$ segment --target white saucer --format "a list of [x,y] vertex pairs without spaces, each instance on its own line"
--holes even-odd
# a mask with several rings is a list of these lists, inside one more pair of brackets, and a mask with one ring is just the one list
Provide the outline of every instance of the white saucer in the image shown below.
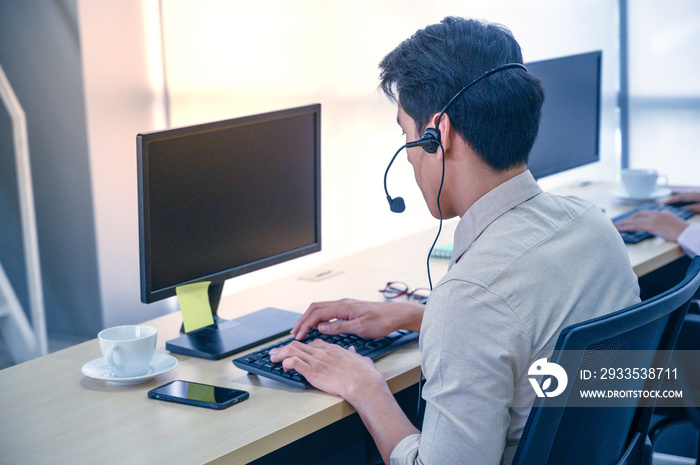
[[119,377],[115,375],[112,368],[103,357],[91,361],[87,363],[82,367],[81,371],[84,375],[92,378],[119,384],[135,384],[142,383],[171,370],[178,364],[178,360],[171,355],[159,353],[155,353],[147,372],[143,375],[132,377]]
[[672,193],[670,189],[665,187],[660,187],[656,189],[649,195],[644,197],[640,197],[630,196],[622,185],[612,190],[611,195],[621,200],[636,202],[651,201],[660,199],[668,196]]

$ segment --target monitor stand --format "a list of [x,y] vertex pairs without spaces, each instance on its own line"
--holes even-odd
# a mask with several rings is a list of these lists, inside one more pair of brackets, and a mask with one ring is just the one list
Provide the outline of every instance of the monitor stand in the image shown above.
[[210,302],[214,319],[214,324],[182,335],[166,342],[166,349],[173,353],[215,360],[226,357],[289,333],[301,315],[294,312],[268,307],[232,320],[226,320],[218,317],[216,313],[223,289],[223,283],[212,283],[209,289]]

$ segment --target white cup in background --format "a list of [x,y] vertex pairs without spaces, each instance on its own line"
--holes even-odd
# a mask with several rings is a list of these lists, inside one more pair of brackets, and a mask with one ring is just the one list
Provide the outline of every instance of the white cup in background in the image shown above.
[[157,339],[157,329],[153,327],[144,325],[125,325],[105,329],[98,334],[99,344],[104,357],[114,371],[114,376],[124,378],[145,375],[154,355]]
[[621,178],[623,186],[631,198],[650,198],[656,189],[659,178],[663,178],[663,185],[667,185],[668,181],[665,175],[660,175],[656,170],[648,169],[626,169],[621,171]]

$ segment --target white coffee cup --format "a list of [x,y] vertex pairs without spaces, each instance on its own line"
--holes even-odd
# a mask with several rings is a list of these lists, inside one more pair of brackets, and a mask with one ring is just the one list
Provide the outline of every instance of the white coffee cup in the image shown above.
[[621,177],[622,183],[629,196],[633,198],[650,198],[656,189],[658,181],[660,177],[664,179],[664,186],[668,181],[665,175],[660,175],[656,170],[648,169],[626,169],[621,171]]
[[108,328],[98,334],[99,344],[104,357],[113,370],[116,377],[134,377],[146,374],[154,355],[157,339],[157,329],[153,327],[144,325],[126,325]]

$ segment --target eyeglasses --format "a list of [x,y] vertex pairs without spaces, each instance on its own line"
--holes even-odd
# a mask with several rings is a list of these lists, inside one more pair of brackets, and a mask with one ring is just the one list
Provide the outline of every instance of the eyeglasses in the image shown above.
[[408,285],[402,282],[388,282],[385,288],[378,291],[381,292],[386,299],[394,299],[404,295],[410,300],[416,301],[420,303],[425,303],[429,296],[430,290],[426,288],[419,288],[411,290]]

